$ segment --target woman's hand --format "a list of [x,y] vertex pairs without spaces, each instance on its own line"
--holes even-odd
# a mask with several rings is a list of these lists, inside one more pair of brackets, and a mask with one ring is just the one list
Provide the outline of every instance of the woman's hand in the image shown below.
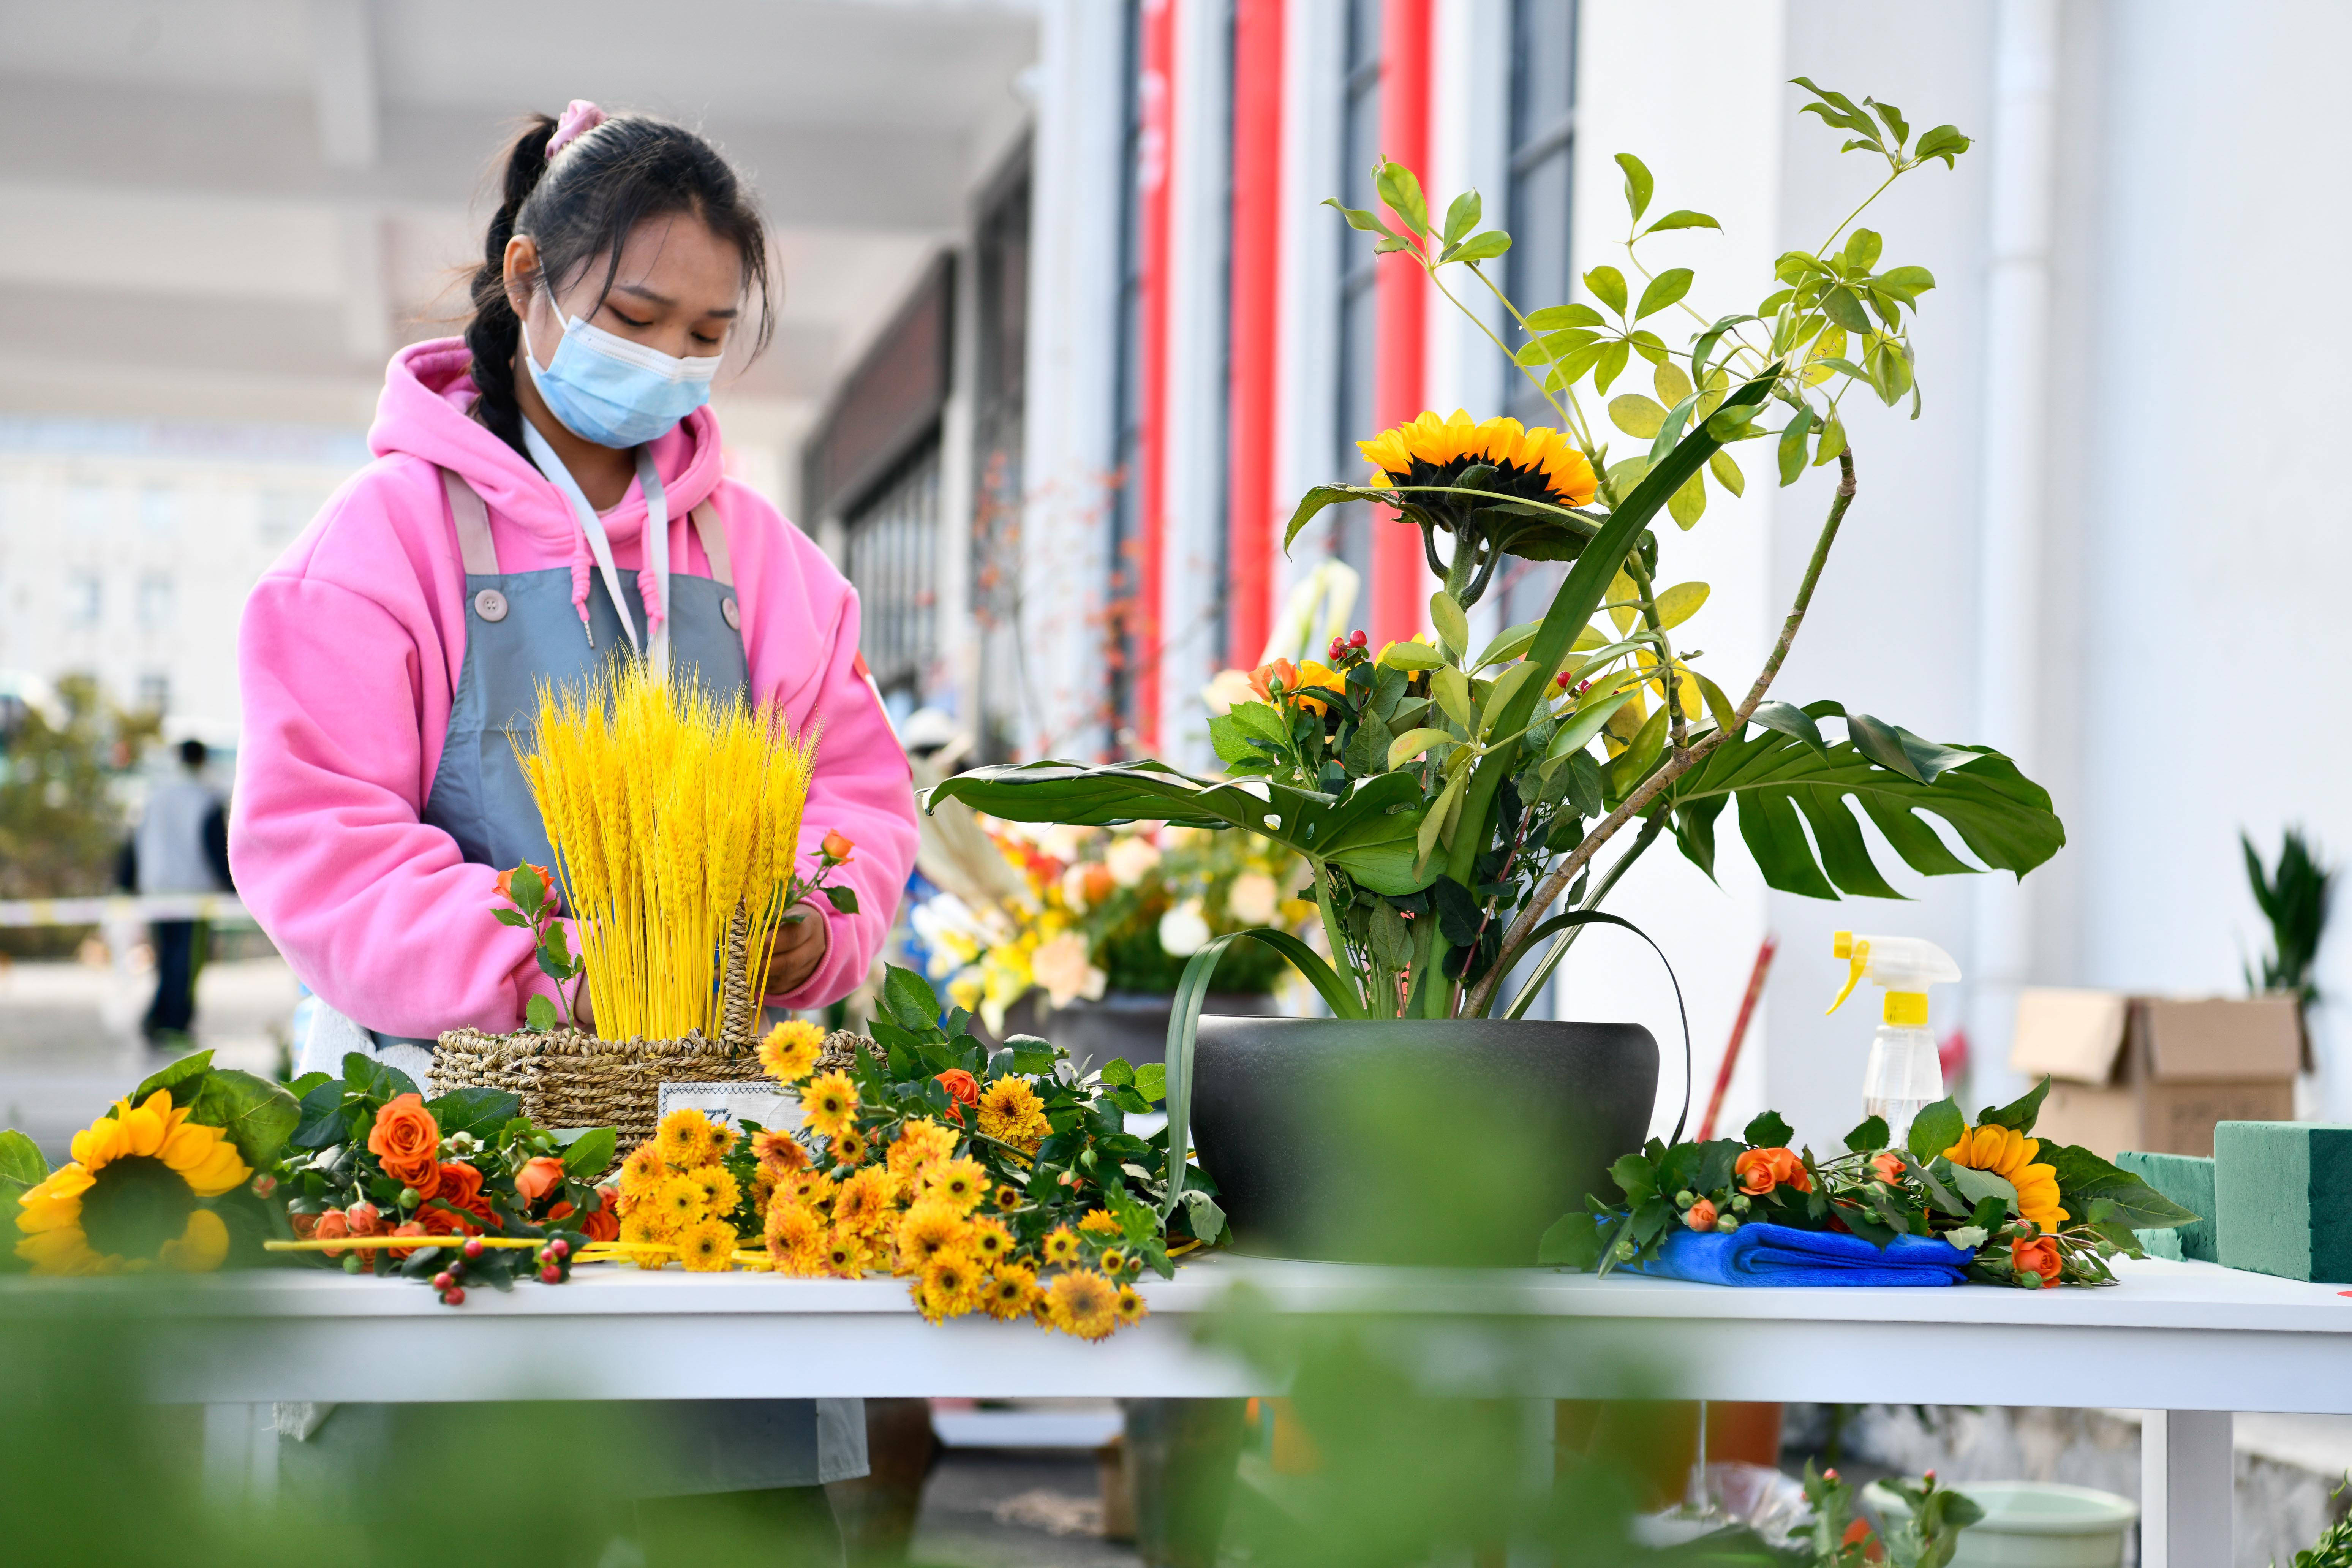
[[815,972],[829,948],[828,933],[821,910],[804,900],[787,911],[772,940],[768,969],[767,994],[771,996],[790,994],[803,985]]

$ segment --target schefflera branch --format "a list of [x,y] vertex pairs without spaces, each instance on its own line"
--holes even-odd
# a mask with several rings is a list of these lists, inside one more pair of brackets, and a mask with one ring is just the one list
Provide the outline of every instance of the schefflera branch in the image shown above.
[[1824,565],[1856,490],[1855,470],[1851,450],[1839,453],[1840,478],[1831,506],[1778,637],[1743,700],[1733,710],[1734,724],[1720,727],[1688,746],[1671,749],[1658,766],[1544,877],[1505,933],[1496,963],[1465,998],[1464,1016],[1483,1016],[1487,1013],[1502,983],[1522,955],[1546,909],[1562,895],[1593,858],[1628,822],[1646,812],[1665,790],[1722,744],[1740,734],[1769,692],[1802,624]]

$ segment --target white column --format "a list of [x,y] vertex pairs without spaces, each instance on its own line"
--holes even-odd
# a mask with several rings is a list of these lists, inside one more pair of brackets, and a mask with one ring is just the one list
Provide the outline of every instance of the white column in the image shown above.
[[[2042,655],[2043,538],[2051,519],[2046,500],[2051,379],[2047,351],[2051,324],[2053,198],[2057,163],[2055,99],[2059,48],[2057,0],[2001,0],[1995,43],[1990,228],[1977,606],[1977,722],[1972,740],[2009,753],[2028,777],[2039,777],[2040,686],[2054,678]],[[2018,989],[2033,977],[2032,890],[2004,872],[1976,879],[1969,1023],[1974,1098],[1995,1104],[2010,1099],[2007,1060]]]
[[1199,690],[1223,663],[1219,608],[1224,599],[1223,534],[1226,521],[1227,290],[1230,221],[1231,0],[1178,0],[1174,29],[1174,97],[1171,110],[1168,336],[1161,594],[1160,755],[1178,767],[1204,770],[1216,766]]
[[2145,1411],[2141,1435],[2141,1568],[2225,1568],[2232,1562],[2234,1500],[2233,1414],[2228,1411]]
[[[1338,414],[1338,286],[1345,224],[1320,201],[1340,193],[1346,29],[1345,0],[1290,0],[1285,13],[1280,341],[1278,377],[1281,426],[1277,459],[1276,525],[1285,527],[1295,500],[1313,485],[1331,479]],[[1277,579],[1285,594],[1323,557],[1324,523],[1317,522],[1291,548]]]
[[1041,45],[1031,248],[1024,464],[1027,492],[1020,552],[1020,633],[1024,651],[1022,735],[1024,752],[1092,757],[1107,743],[1100,711],[1106,688],[1099,622],[1109,584],[1108,511],[1113,454],[1125,62],[1122,11],[1092,0],[1048,0],[1040,10]]

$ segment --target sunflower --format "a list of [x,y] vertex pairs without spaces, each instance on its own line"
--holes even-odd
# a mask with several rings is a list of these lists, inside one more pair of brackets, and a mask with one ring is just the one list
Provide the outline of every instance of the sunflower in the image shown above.
[[933,1167],[925,1177],[924,1190],[926,1196],[946,1203],[960,1214],[968,1215],[981,1203],[988,1189],[985,1170],[978,1161],[967,1157],[945,1162]]
[[999,1265],[982,1290],[982,1305],[992,1317],[1009,1321],[1027,1315],[1034,1310],[1039,1295],[1034,1270],[1022,1265],[1006,1263]]
[[1013,1241],[1011,1234],[1001,1221],[992,1217],[980,1217],[971,1221],[968,1242],[971,1251],[983,1266],[993,1268],[1008,1259],[1013,1254]]
[[670,1173],[668,1165],[652,1142],[638,1144],[623,1162],[620,1169],[621,1189],[624,1195],[633,1200],[651,1195]]
[[805,1204],[779,1200],[772,1204],[765,1217],[764,1241],[777,1273],[811,1277],[824,1270],[824,1254],[829,1237],[823,1220]]
[[142,1269],[157,1264],[188,1272],[211,1271],[226,1260],[228,1235],[221,1217],[198,1201],[226,1194],[253,1174],[221,1129],[189,1121],[189,1109],[173,1107],[169,1090],[159,1089],[136,1109],[127,1098],[70,1142],[73,1160],[20,1195],[16,1252],[40,1274],[86,1274]]
[[1131,1285],[1121,1285],[1118,1289],[1114,1310],[1119,1326],[1127,1326],[1141,1321],[1149,1312],[1139,1291]]
[[1045,1237],[1040,1244],[1040,1252],[1047,1264],[1059,1266],[1074,1262],[1079,1256],[1081,1246],[1077,1234],[1066,1225],[1056,1226]]
[[730,1268],[738,1238],[735,1230],[723,1220],[711,1217],[689,1226],[679,1237],[679,1256],[687,1270],[696,1272],[722,1272]]
[[817,1076],[807,1084],[801,1096],[805,1122],[812,1131],[829,1137],[850,1126],[859,1103],[855,1087],[845,1074],[837,1070]]
[[836,1224],[823,1249],[824,1270],[838,1278],[856,1279],[863,1277],[870,1262],[870,1250],[862,1238],[850,1230]]
[[889,1149],[887,1159],[889,1171],[909,1184],[919,1181],[934,1164],[951,1157],[958,1140],[956,1134],[934,1120],[918,1118],[905,1121]]
[[823,1047],[824,1037],[822,1027],[804,1020],[792,1020],[777,1024],[760,1044],[758,1054],[762,1068],[779,1082],[789,1085],[802,1081],[814,1072]]
[[833,1135],[829,1142],[830,1152],[837,1165],[855,1167],[863,1164],[869,1151],[866,1139],[853,1125]]
[[705,1190],[702,1184],[692,1174],[681,1172],[665,1178],[646,1205],[674,1234],[705,1216]]
[[936,1324],[944,1318],[970,1313],[980,1306],[982,1276],[978,1266],[959,1251],[948,1250],[930,1258],[910,1292],[926,1320]]
[[1377,468],[1374,484],[1446,485],[1457,483],[1469,468],[1484,464],[1497,471],[1478,489],[1542,502],[1577,507],[1590,503],[1598,487],[1590,461],[1569,437],[1546,426],[1527,427],[1509,416],[1475,422],[1459,408],[1447,419],[1427,410],[1414,420],[1358,444],[1360,451]]
[[657,1127],[654,1142],[656,1151],[665,1164],[675,1169],[685,1169],[706,1163],[702,1157],[710,1124],[702,1111],[689,1108],[681,1108],[663,1117]]
[[1997,1174],[2008,1180],[2017,1192],[2019,1215],[2046,1233],[2060,1228],[2070,1214],[2061,1205],[2055,1168],[2032,1163],[2042,1144],[2012,1129],[1988,1123],[1964,1132],[1957,1143],[1943,1152],[1952,1163]]
[[833,1212],[835,1224],[861,1236],[870,1236],[890,1222],[899,1188],[898,1179],[884,1167],[869,1165],[860,1168],[842,1183],[835,1194]]
[[1090,1210],[1082,1218],[1079,1226],[1081,1232],[1118,1237],[1122,1233],[1118,1223],[1108,1211],[1098,1208]]
[[1028,1080],[1015,1076],[995,1079],[982,1090],[979,1104],[979,1131],[985,1136],[1012,1145],[1032,1155],[1051,1129],[1039,1097]]
[[1055,1330],[1089,1341],[1100,1341],[1118,1327],[1118,1291],[1103,1275],[1090,1270],[1074,1270],[1061,1274],[1045,1291],[1046,1321]]
[[901,1271],[924,1267],[944,1251],[961,1248],[969,1237],[970,1224],[951,1205],[928,1197],[914,1204],[898,1224],[896,1239]]
[[740,1188],[734,1175],[721,1165],[709,1163],[687,1173],[701,1188],[703,1206],[709,1215],[722,1217],[732,1214],[740,1202]]

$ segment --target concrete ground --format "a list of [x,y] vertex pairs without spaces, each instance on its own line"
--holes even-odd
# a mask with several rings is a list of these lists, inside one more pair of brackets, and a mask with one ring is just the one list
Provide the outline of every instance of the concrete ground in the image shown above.
[[1053,1450],[1020,1451],[950,1448],[942,1454],[927,1484],[909,1559],[910,1568],[1140,1568],[1141,1560],[1129,1545],[1103,1539],[1101,1498],[1096,1465],[1090,1455]]
[[0,962],[0,1126],[19,1129],[35,1139],[54,1162],[64,1157],[68,1139],[151,1071],[188,1049],[211,1047],[216,1062],[273,1076],[279,1069],[281,1045],[299,992],[293,974],[281,958],[216,960],[200,975],[193,1047],[153,1050],[140,1037],[137,1025],[152,995],[152,974],[75,962]]

